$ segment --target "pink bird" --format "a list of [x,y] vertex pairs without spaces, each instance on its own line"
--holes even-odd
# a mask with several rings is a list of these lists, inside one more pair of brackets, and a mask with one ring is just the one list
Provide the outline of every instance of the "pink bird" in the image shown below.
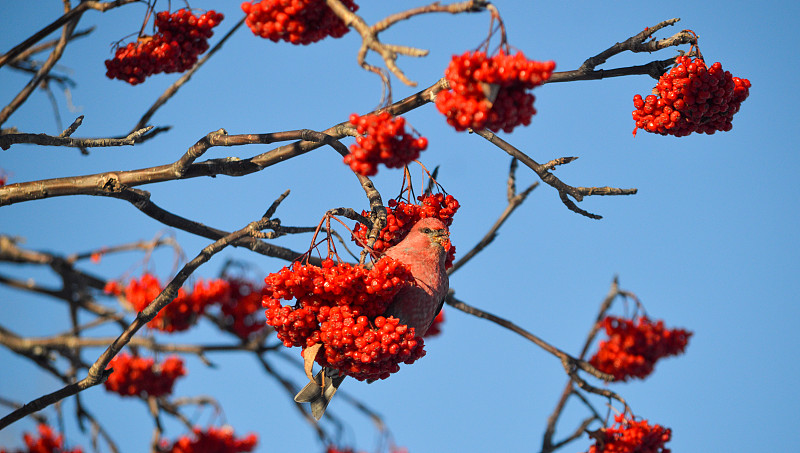
[[[449,237],[448,229],[441,220],[434,218],[425,218],[417,222],[403,240],[386,251],[385,255],[403,263],[411,273],[416,283],[402,289],[395,297],[383,316],[395,316],[402,323],[414,328],[416,336],[423,337],[442,307],[449,288],[449,282],[445,267],[446,252],[444,246]],[[318,421],[324,413],[329,403],[345,376],[339,374],[338,369],[324,368],[315,376],[315,380],[306,385],[294,398],[297,403],[311,402],[312,414]]]

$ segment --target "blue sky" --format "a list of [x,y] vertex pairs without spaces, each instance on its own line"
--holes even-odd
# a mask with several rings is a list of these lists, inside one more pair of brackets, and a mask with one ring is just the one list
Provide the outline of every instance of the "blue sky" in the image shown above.
[[[644,76],[549,85],[535,89],[537,114],[531,125],[501,136],[541,163],[560,156],[581,156],[555,174],[572,186],[637,187],[637,196],[588,198],[580,206],[605,218],[593,221],[566,210],[550,186],[538,187],[501,230],[495,242],[450,279],[461,300],[508,319],[570,353],[577,353],[613,278],[638,295],[652,317],[695,332],[685,355],[660,362],[648,380],[608,386],[626,398],[637,415],[673,428],[672,451],[796,451],[800,401],[796,388],[798,332],[798,205],[800,159],[796,151],[798,62],[790,48],[800,7],[794,2],[754,3],[711,1],[644,5],[639,2],[497,3],[513,45],[531,58],[556,60],[558,70],[576,69],[583,60],[661,20],[680,16],[681,22],[658,33],[662,38],[687,27],[697,32],[705,59],[753,82],[751,92],[728,133],[678,138],[632,132],[632,96],[648,93],[656,81]],[[152,118],[152,125],[171,125],[173,130],[137,147],[93,149],[88,157],[73,149],[16,145],[0,154],[0,164],[13,182],[145,167],[173,162],[200,137],[222,127],[232,134],[273,132],[306,128],[320,130],[376,107],[381,95],[378,79],[356,66],[357,33],[303,47],[260,40],[244,28]],[[396,441],[413,453],[443,451],[538,451],[548,417],[567,379],[558,361],[520,337],[486,321],[447,308],[444,335],[427,343],[428,356],[387,380],[369,385],[349,380],[341,389],[382,414]],[[341,206],[367,208],[363,193],[335,151],[321,149],[244,178],[203,178],[145,186],[157,204],[177,214],[223,229],[235,230],[258,218],[281,192],[293,190],[277,212],[285,225],[315,225],[327,209]],[[111,56],[110,44],[138,30],[145,6],[133,5],[102,14],[90,10],[79,27],[98,26],[92,36],[69,46],[59,66],[79,84],[71,90],[71,107],[62,92],[54,92],[64,127],[81,113],[85,118],[75,137],[99,137],[125,134],[177,75],[159,75],[136,87],[105,78],[103,61]],[[313,430],[298,415],[288,394],[246,354],[216,354],[213,370],[189,357],[190,375],[176,386],[178,396],[215,395],[224,406],[224,418],[206,411],[191,415],[198,424],[228,422],[239,432],[258,432],[261,451],[322,451]],[[454,132],[431,104],[407,114],[407,121],[430,140],[421,160],[429,168],[441,165],[439,182],[462,204],[451,229],[453,241],[462,255],[481,238],[504,208],[508,156],[476,135]],[[26,247],[66,254],[152,237],[166,229],[121,200],[78,196],[28,202],[0,208],[0,233],[24,237]],[[489,15],[484,13],[466,16],[434,15],[403,22],[380,36],[383,41],[431,49],[426,59],[399,58],[400,67],[424,89],[441,77],[451,55],[476,48],[487,35]],[[94,388],[82,394],[86,405],[105,422],[125,451],[145,451],[153,428],[145,406]],[[64,304],[0,287],[0,324],[27,335],[52,335],[67,328]],[[60,386],[6,349],[0,350],[0,394],[24,403]],[[4,52],[61,14],[61,1],[15,2],[15,20],[0,31],[0,51]],[[25,132],[59,134],[49,98],[39,91],[4,124]],[[339,398],[329,410],[348,423],[343,443],[372,451],[380,441],[369,419]],[[198,274],[213,277],[227,258],[248,261],[259,279],[286,263],[232,248],[213,258]],[[112,279],[141,262],[142,254],[126,254],[82,267]],[[215,8],[227,15],[211,45],[242,16],[237,2],[192,2],[195,8]],[[26,74],[0,69],[0,103],[6,105],[27,81]],[[359,12],[370,23],[420,1],[363,4]],[[56,286],[55,277],[34,267],[0,264],[0,272]],[[618,55],[602,68],[641,64],[675,55],[672,49],[653,54]],[[374,181],[386,200],[397,194],[402,173],[382,168]],[[213,148],[204,158],[248,157],[270,147]],[[21,431],[35,428],[27,419],[0,433],[0,446],[19,446]],[[69,442],[89,447],[72,420],[73,402],[63,404]],[[572,401],[558,432],[568,433],[586,413]],[[174,231],[189,258],[209,241]],[[173,270],[171,253],[156,252],[151,265],[164,278]],[[215,341],[212,328],[202,326],[174,341]],[[302,372],[280,357],[270,363],[300,384]],[[309,236],[280,239],[279,244],[299,250],[308,247]],[[395,100],[418,91],[393,80]],[[537,180],[524,166],[518,172],[518,188]],[[590,444],[586,436],[561,451],[585,451]],[[170,438],[183,434],[179,425],[168,423]],[[92,362],[101,349],[83,355]],[[592,399],[604,411],[604,400]]]

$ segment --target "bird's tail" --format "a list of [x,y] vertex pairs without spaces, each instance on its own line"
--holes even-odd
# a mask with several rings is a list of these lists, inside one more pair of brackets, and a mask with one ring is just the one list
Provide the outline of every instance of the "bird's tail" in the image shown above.
[[295,402],[302,403],[309,402],[311,405],[312,414],[316,420],[320,419],[324,413],[330,401],[346,376],[340,375],[337,369],[324,367],[315,377],[314,381],[310,381],[294,398]]

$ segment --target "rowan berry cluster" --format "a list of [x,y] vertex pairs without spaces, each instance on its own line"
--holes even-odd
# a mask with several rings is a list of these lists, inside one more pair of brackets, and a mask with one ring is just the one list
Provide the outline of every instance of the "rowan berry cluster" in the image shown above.
[[429,327],[427,331],[422,338],[429,338],[437,336],[442,333],[442,325],[444,322],[444,311],[442,308],[439,312]]
[[228,279],[229,291],[228,297],[221,300],[220,307],[224,327],[242,339],[246,339],[252,334],[265,328],[263,321],[260,317],[262,305],[262,288],[258,287],[252,282],[240,279]]
[[223,19],[223,15],[212,10],[197,16],[185,8],[170,14],[167,10],[157,13],[155,23],[157,31],[153,36],[144,37],[116,50],[114,58],[105,61],[107,78],[119,79],[134,85],[141,83],[150,75],[161,73],[183,72],[192,67],[197,62],[198,56],[209,48],[207,40],[213,35],[212,28],[216,27]]
[[654,133],[679,137],[688,135],[693,132],[711,134],[717,131],[731,131],[733,116],[739,111],[741,103],[749,96],[750,80],[731,76],[730,72],[723,70],[719,61],[708,68],[702,59],[679,55],[676,59],[676,65],[668,72],[661,76],[652,93],[644,98],[638,94],[634,96],[634,105],[636,109],[631,113],[636,124],[633,134],[639,129]]
[[[457,200],[451,195],[445,195],[441,193],[418,195],[417,200],[419,204],[408,203],[404,201],[390,200],[387,209],[387,224],[380,232],[372,248],[377,253],[382,253],[387,249],[399,243],[410,231],[414,224],[422,218],[434,217],[439,219],[448,227],[452,224],[454,215],[460,206]],[[354,227],[352,239],[361,245],[366,244],[369,227],[358,222]],[[451,267],[455,256],[455,247],[448,241],[444,244],[447,251],[446,268]],[[362,211],[362,215],[368,216],[370,212]]]
[[364,176],[371,176],[377,174],[377,166],[381,163],[390,168],[401,168],[418,158],[421,151],[427,149],[427,139],[423,137],[415,138],[405,131],[405,119],[401,117],[394,117],[388,112],[384,111],[376,115],[371,114],[362,116],[351,114],[349,120],[357,129],[359,135],[356,139],[356,143],[351,145],[349,154],[344,157],[344,163],[350,166],[353,171]]
[[170,453],[234,453],[249,452],[253,451],[258,441],[257,436],[252,433],[243,438],[236,438],[232,428],[226,426],[221,428],[209,427],[205,432],[199,428],[194,428],[194,437],[184,436],[175,441],[172,445],[168,445],[161,450]]
[[[279,338],[287,347],[298,346],[305,348],[321,343],[323,347],[315,358],[320,365],[337,369],[342,373],[360,380],[384,379],[398,370],[401,362],[409,364],[425,355],[423,339],[415,337],[415,331],[393,317],[385,318],[381,316],[399,291],[414,282],[412,275],[400,262],[384,256],[370,268],[326,259],[321,267],[296,263],[267,276],[263,304],[266,309],[267,324],[275,329]],[[296,300],[295,306],[283,306],[281,300]]]
[[78,447],[68,450],[64,449],[63,444],[63,435],[60,434],[56,436],[51,428],[45,424],[38,424],[39,437],[37,438],[28,433],[23,433],[23,439],[27,449],[18,449],[13,451],[0,448],[0,453],[83,453],[82,449]]
[[171,394],[176,379],[187,374],[182,359],[176,356],[167,357],[162,363],[156,364],[153,358],[147,358],[132,356],[126,353],[121,353],[110,362],[108,367],[115,369],[104,384],[108,391],[115,392],[123,396],[139,396],[143,397],[152,396],[156,397]]
[[[187,293],[183,288],[179,289],[177,297],[165,307],[148,323],[148,327],[171,333],[186,330],[195,324],[198,317],[204,313],[209,305],[223,301],[228,297],[230,286],[228,281],[218,279],[206,282],[198,280],[191,293]],[[146,272],[138,279],[131,279],[123,290],[115,283],[106,285],[105,291],[110,294],[122,294],[136,311],[141,311],[155,299],[161,292],[163,288],[158,278]]]
[[[326,4],[324,0],[263,0],[257,3],[246,1],[240,5],[246,16],[246,24],[254,34],[275,42],[282,40],[297,45],[307,45],[321,40],[328,36],[340,38],[350,30],[347,26]],[[359,7],[351,0],[341,1],[350,11],[355,12]]]
[[489,129],[496,132],[502,130],[510,134],[517,125],[529,125],[536,111],[533,105],[535,96],[527,91],[542,84],[550,78],[555,67],[555,61],[539,62],[527,59],[521,51],[511,56],[501,52],[490,58],[483,52],[467,52],[459,56],[454,55],[445,73],[445,77],[450,85],[451,90],[438,93],[435,102],[437,109],[447,117],[447,122],[458,131],[470,129]]
[[662,358],[683,353],[692,333],[682,329],[666,329],[662,320],[654,323],[645,316],[639,317],[636,321],[608,316],[601,322],[609,338],[600,342],[598,352],[589,360],[590,364],[599,370],[612,375],[618,381],[625,381],[630,377],[642,379],[651,374],[657,361]]
[[656,425],[649,425],[647,420],[637,421],[626,417],[622,414],[617,414],[615,418],[615,424],[611,427],[602,429],[592,434],[595,439],[595,445],[590,446],[588,453],[670,453],[670,449],[663,447],[671,438],[671,429]]

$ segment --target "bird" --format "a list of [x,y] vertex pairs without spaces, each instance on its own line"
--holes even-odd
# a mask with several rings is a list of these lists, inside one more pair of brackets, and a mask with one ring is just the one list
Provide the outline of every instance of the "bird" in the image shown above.
[[[423,336],[441,310],[449,288],[449,281],[445,265],[447,253],[444,246],[449,240],[449,229],[439,218],[429,217],[417,221],[406,236],[396,245],[386,250],[384,255],[401,262],[412,274],[415,284],[406,286],[397,293],[387,308],[383,316],[394,316],[409,327],[414,328],[417,336]],[[332,398],[346,376],[335,369],[324,367],[293,399],[298,403],[310,403],[313,417],[320,420]]]

